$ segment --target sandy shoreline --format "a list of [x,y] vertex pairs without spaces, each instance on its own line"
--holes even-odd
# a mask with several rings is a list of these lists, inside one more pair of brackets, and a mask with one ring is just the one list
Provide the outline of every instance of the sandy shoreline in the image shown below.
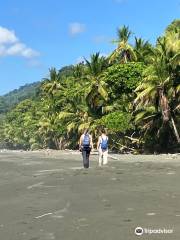
[[101,240],[134,240],[138,238],[133,232],[138,225],[144,228],[163,229],[173,229],[172,235],[144,235],[141,239],[165,239],[178,240],[180,235],[179,221],[180,219],[180,190],[179,186],[180,176],[180,155],[133,155],[129,154],[125,155],[118,155],[110,154],[108,167],[98,168],[96,152],[91,156],[90,169],[82,169],[82,158],[80,152],[56,151],[35,151],[31,152],[11,151],[0,151],[0,239],[7,240],[79,240],[83,239],[90,240],[94,239]]
[[[176,161],[180,161],[180,153],[176,153],[172,154],[168,153],[169,154],[134,154],[136,155],[129,153],[131,154],[118,154],[110,152],[109,155],[109,159],[113,160],[129,162],[139,162],[137,161],[144,162],[150,161],[155,162],[161,162]],[[80,152],[77,150],[56,150],[48,149],[28,151],[22,150],[15,150],[2,149],[0,150],[0,154],[2,153],[10,154],[33,155],[48,156],[53,158],[54,157],[60,157],[64,155],[77,155],[81,157],[81,152]],[[91,154],[91,156],[95,156],[99,154],[98,153],[97,151],[92,151]],[[92,162],[94,159],[93,157]]]

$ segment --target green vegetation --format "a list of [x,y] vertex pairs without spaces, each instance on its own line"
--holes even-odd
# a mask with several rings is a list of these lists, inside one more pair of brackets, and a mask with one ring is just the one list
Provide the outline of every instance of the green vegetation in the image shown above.
[[11,109],[16,105],[22,101],[29,98],[32,99],[33,99],[37,96],[39,87],[40,86],[40,82],[34,82],[36,83],[27,84],[23,86],[18,89],[16,89],[3,96],[0,96],[0,114],[8,112]]
[[164,35],[158,38],[155,46],[140,38],[135,37],[133,46],[129,42],[129,38],[132,34],[128,27],[124,26],[117,31],[117,40],[112,41],[117,45],[115,50],[107,57],[103,57],[98,53],[92,54],[88,60],[86,59],[82,63],[65,67],[58,71],[57,69],[51,67],[49,76],[40,83],[35,84],[27,91],[21,91],[21,95],[17,90],[5,96],[0,98],[0,112],[5,114],[0,119],[1,123],[0,128],[0,146],[4,148],[19,149],[28,149],[51,148],[57,149],[72,148],[75,150],[80,133],[83,129],[88,127],[91,129],[94,139],[97,138],[100,128],[106,128],[110,136],[110,149],[123,152],[130,151],[135,153],[142,152],[174,152],[180,150],[180,34],[180,20],[175,20],[166,29]]

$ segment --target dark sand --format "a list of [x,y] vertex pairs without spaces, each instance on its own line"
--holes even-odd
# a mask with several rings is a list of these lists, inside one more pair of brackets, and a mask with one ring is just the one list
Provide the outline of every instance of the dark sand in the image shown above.
[[[180,240],[180,155],[139,156],[127,155],[112,155],[113,158],[109,159],[108,167],[97,168],[96,155],[91,156],[91,168],[87,170],[81,168],[82,166],[81,155],[78,153],[52,151],[46,152],[7,152],[0,152],[0,240],[108,240],[159,239]],[[134,234],[134,230],[137,226],[154,229],[173,229],[173,234],[145,234],[139,237]]]

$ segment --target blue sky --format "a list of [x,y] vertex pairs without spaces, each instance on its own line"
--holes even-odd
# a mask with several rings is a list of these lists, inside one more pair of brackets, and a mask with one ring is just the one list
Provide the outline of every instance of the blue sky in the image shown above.
[[136,36],[141,37],[154,43],[156,38],[161,35],[168,24],[175,19],[180,18],[180,0],[85,0],[33,0],[29,1],[17,0],[0,0],[1,11],[0,18],[0,95],[4,94],[27,83],[38,81],[47,76],[49,67],[55,67],[58,69],[66,65],[75,64],[83,57],[88,58],[90,54],[100,51],[103,54],[107,54],[112,51],[115,47],[110,41],[116,38],[116,29],[124,24],[129,26]]

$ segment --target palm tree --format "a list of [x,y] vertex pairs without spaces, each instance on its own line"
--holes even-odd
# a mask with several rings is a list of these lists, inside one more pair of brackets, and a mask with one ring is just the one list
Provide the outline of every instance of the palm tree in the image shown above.
[[67,136],[68,134],[77,132],[76,133],[81,131],[85,128],[89,128],[93,122],[93,118],[89,115],[88,110],[89,109],[82,107],[84,106],[81,106],[75,111],[72,110],[68,112],[62,111],[58,116],[58,120],[65,123],[67,131]]
[[91,58],[89,62],[87,59],[85,59],[87,68],[86,81],[84,88],[86,95],[86,99],[87,103],[90,107],[93,112],[95,112],[99,109],[102,108],[103,103],[108,100],[108,93],[106,88],[106,84],[104,80],[103,79],[103,74],[102,76],[103,71],[107,68],[108,65],[107,60],[106,58],[102,56],[100,58],[100,54],[98,53],[91,55]]
[[144,62],[146,64],[148,63],[149,55],[150,57],[152,47],[148,41],[145,41],[141,38],[139,38],[135,37],[135,40],[134,51],[136,55],[136,61],[140,62]]
[[44,78],[41,87],[41,100],[44,101],[45,99],[45,104],[48,108],[48,114],[50,115],[56,113],[58,113],[60,110],[59,104],[60,105],[59,101],[60,101],[64,100],[60,98],[60,95],[64,88],[63,84],[62,83],[62,79],[60,73],[54,68],[52,68],[49,70],[50,74],[49,78]]
[[93,116],[92,116],[90,111],[89,113],[89,108],[86,103],[85,100],[78,96],[79,90],[78,92],[79,87],[76,92],[72,98],[72,94],[70,98],[71,99],[67,99],[67,103],[65,107],[63,109],[58,115],[56,120],[56,124],[60,124],[63,125],[66,130],[64,135],[64,139],[66,139],[66,144],[70,145],[73,141],[77,143],[78,135],[84,128],[90,128],[94,120]]
[[112,40],[114,41],[112,42],[117,44],[117,47],[112,53],[109,57],[109,62],[112,63],[117,60],[118,60],[123,63],[127,63],[129,61],[135,60],[136,58],[136,56],[134,52],[133,48],[128,42],[129,39],[132,34],[132,32],[128,29],[130,28],[124,25],[122,28],[118,29],[117,30],[117,35],[118,39],[116,40]]
[[180,33],[180,19],[175,19],[172,23],[168,25],[165,31],[165,35],[166,34],[170,32],[179,31]]
[[[178,143],[180,143],[180,139],[174,118],[175,118],[175,109],[177,109],[177,103],[176,99],[180,97],[179,96],[180,91],[178,89],[179,84],[175,84],[176,80],[176,76],[174,70],[177,66],[177,61],[173,61],[178,58],[178,53],[172,51],[172,50],[168,44],[168,41],[165,37],[158,40],[157,48],[154,50],[154,54],[152,55],[151,64],[146,69],[144,73],[144,79],[142,83],[138,86],[136,90],[137,94],[135,101],[138,112],[136,119],[141,120],[145,120],[149,122],[147,126],[152,127],[153,121],[151,120],[161,113],[162,119],[162,126],[160,127],[165,127],[170,121],[171,123]],[[154,106],[153,111],[151,110]],[[138,110],[141,109],[142,111]]]
[[56,69],[54,68],[53,68],[49,69],[50,76],[48,77],[50,78],[45,78],[43,79],[42,88],[43,92],[52,97],[53,99],[53,97],[57,91],[58,90],[59,90],[61,86],[60,83],[60,75]]
[[90,60],[85,59],[86,64],[75,65],[74,70],[73,77],[66,79],[64,85],[64,89],[60,92],[60,97],[65,99],[65,103],[61,111],[58,115],[57,121],[63,123],[67,130],[67,134],[66,138],[69,139],[76,136],[77,138],[77,132],[79,132],[85,128],[91,127],[94,121],[99,115],[99,108],[102,112],[102,106],[107,98],[107,94],[106,85],[103,79],[102,72],[106,69],[108,64],[106,59],[98,53],[92,55]]

